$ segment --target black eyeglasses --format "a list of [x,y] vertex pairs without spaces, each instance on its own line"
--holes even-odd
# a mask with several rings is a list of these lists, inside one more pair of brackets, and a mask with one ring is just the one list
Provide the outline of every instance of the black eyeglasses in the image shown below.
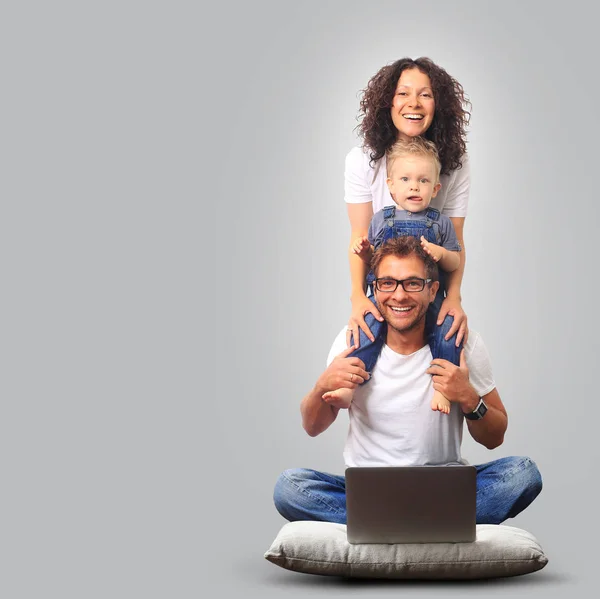
[[398,285],[402,285],[405,292],[421,292],[428,283],[432,282],[432,278],[424,279],[415,277],[402,280],[398,280],[393,278],[384,277],[386,278],[378,278],[374,281],[376,289],[381,292],[391,293],[396,291]]

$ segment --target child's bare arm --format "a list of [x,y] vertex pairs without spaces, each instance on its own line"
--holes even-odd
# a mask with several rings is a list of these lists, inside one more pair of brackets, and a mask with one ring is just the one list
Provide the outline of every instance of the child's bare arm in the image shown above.
[[356,238],[352,245],[352,251],[356,254],[368,265],[370,264],[372,257],[374,249],[366,236]]
[[422,236],[420,241],[422,246],[426,253],[432,257],[445,272],[451,272],[457,269],[460,264],[460,253],[457,251],[451,251],[444,248],[443,247],[428,241]]

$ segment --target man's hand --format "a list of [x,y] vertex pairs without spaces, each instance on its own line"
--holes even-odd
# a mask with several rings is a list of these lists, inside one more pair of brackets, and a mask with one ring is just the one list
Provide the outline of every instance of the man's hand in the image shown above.
[[425,237],[421,235],[420,241],[422,247],[427,254],[436,262],[437,262],[443,257],[445,250],[444,248],[438,245],[431,242],[427,241]]
[[359,358],[347,356],[355,349],[351,347],[345,349],[338,355],[334,359],[318,379],[315,388],[321,397],[330,392],[341,388],[354,389],[360,384],[369,378],[369,374],[364,368],[364,363]]
[[446,360],[440,359],[433,359],[430,367],[426,372],[433,375],[433,386],[435,390],[439,391],[449,400],[460,404],[466,414],[475,409],[479,400],[479,396],[470,383],[469,378],[469,371],[466,363],[465,350],[463,349],[460,355],[460,366],[457,366]]

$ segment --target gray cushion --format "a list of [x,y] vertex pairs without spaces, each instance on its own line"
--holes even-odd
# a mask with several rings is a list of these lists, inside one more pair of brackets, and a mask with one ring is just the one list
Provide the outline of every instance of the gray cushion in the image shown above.
[[314,574],[353,577],[424,579],[476,579],[522,575],[542,569],[548,561],[535,537],[522,529],[503,525],[476,525],[476,542],[470,543],[382,544],[348,544],[345,525],[324,522],[299,521],[285,524],[266,553],[265,558],[277,565],[290,570]]

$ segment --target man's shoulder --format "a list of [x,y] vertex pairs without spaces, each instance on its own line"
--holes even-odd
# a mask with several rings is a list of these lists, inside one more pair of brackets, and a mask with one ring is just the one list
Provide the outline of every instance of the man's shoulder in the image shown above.
[[483,343],[481,336],[479,332],[473,329],[469,328],[469,333],[467,341],[464,346],[465,352],[467,356],[473,353],[479,345]]
[[469,329],[468,339],[464,347],[468,368],[474,367],[479,367],[483,364],[489,365],[490,361],[489,354],[486,346],[480,334],[475,330]]
[[469,376],[471,383],[478,393],[482,397],[492,391],[496,386],[490,357],[488,351],[480,334],[476,331],[469,329],[469,334],[467,342],[465,345],[465,356],[469,370]]

